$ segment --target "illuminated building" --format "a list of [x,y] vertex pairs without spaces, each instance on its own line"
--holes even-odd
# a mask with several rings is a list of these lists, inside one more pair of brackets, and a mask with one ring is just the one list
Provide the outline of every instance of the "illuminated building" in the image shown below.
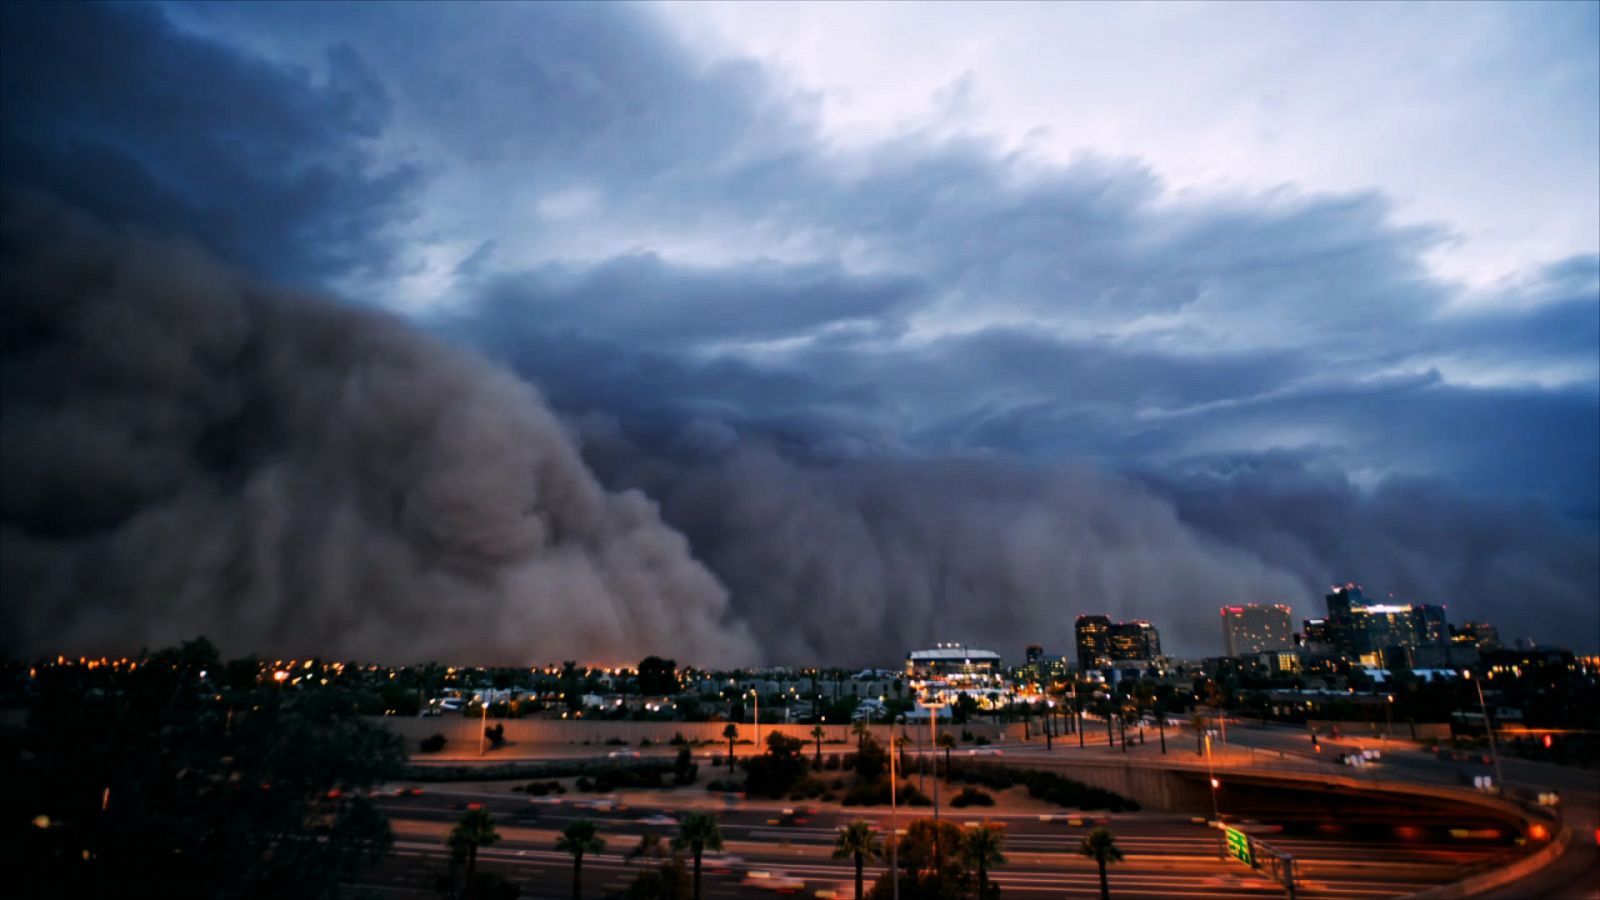
[[1109,632],[1110,657],[1113,662],[1128,661],[1144,661],[1153,660],[1161,655],[1159,632],[1146,620],[1135,620],[1130,622],[1111,624]]
[[1335,586],[1326,598],[1328,611],[1324,626],[1326,642],[1338,652],[1361,659],[1371,665],[1382,665],[1382,656],[1387,648],[1410,648],[1443,646],[1449,643],[1449,631],[1443,607],[1429,604],[1380,604],[1368,602],[1358,585]]
[[1083,671],[1100,668],[1110,661],[1110,635],[1111,623],[1109,617],[1102,615],[1081,615],[1076,618],[1075,629],[1075,641],[1079,667]]
[[1161,655],[1159,632],[1147,621],[1113,622],[1105,615],[1082,615],[1077,618],[1075,626],[1076,648],[1080,670],[1086,671],[1106,668],[1118,662],[1153,660]]
[[915,680],[944,680],[948,681],[983,680],[999,677],[1001,661],[999,655],[991,651],[966,647],[959,644],[938,644],[932,649],[911,651],[906,657],[906,676]]
[[1500,650],[1502,646],[1497,627],[1491,624],[1468,621],[1458,628],[1450,627],[1452,643],[1463,644],[1475,644],[1482,650],[1487,651]]
[[986,709],[1009,702],[1011,692],[1001,668],[1001,658],[995,652],[954,644],[937,644],[932,649],[914,650],[907,654],[905,672],[912,695],[945,703],[954,703],[963,694],[970,696]]
[[1229,657],[1291,649],[1294,645],[1290,608],[1284,604],[1267,605],[1247,604],[1242,606],[1221,607],[1221,612],[1225,641],[1225,654]]

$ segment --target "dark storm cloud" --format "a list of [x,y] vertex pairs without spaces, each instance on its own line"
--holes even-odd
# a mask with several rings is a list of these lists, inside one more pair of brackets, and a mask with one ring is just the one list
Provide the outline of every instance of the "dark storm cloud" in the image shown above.
[[1519,635],[1588,647],[1587,636],[1600,632],[1600,538],[1592,528],[1577,528],[1536,502],[1470,500],[1451,486],[1423,480],[1394,479],[1363,493],[1333,474],[1308,471],[1315,461],[1282,455],[1211,461],[1206,467],[1189,467],[1186,479],[1161,486],[1187,524],[1229,546],[1246,548],[1263,564],[1293,572],[1315,588],[1319,574],[1355,571],[1373,596],[1393,595],[1399,602],[1435,602],[1447,605],[1449,621],[1486,620],[1499,623],[1508,640]]
[[[862,147],[836,147],[818,131],[812,104],[754,62],[706,63],[636,8],[620,5],[212,4],[6,12],[6,176],[50,185],[109,217],[186,232],[239,263],[289,277],[437,271],[430,326],[507,364],[583,425],[583,454],[611,485],[644,488],[732,593],[730,602],[772,659],[869,662],[926,639],[982,639],[1007,650],[1040,633],[1059,644],[1072,615],[1093,610],[1155,618],[1179,653],[1215,652],[1215,605],[1280,600],[1311,616],[1326,582],[1344,580],[1488,615],[1514,595],[1535,633],[1556,638],[1593,623],[1600,484],[1597,257],[1568,259],[1473,298],[1430,274],[1425,256],[1452,238],[1444,227],[1398,226],[1381,194],[1174,193],[1141,161],[1085,155],[1060,165],[931,128]],[[171,487],[149,474],[117,483],[91,504],[35,503],[99,521],[101,503],[143,503]],[[129,441],[125,453],[172,454],[170,446]]]
[[764,648],[778,661],[883,659],[884,649],[960,639],[1015,655],[1022,643],[1040,642],[1063,651],[1071,646],[1073,617],[1090,612],[1155,619],[1168,653],[1197,656],[1219,653],[1218,605],[1248,602],[1289,602],[1299,617],[1322,616],[1326,584],[1354,571],[1375,596],[1447,604],[1451,620],[1500,620],[1508,632],[1578,641],[1600,628],[1600,611],[1590,602],[1600,588],[1600,541],[1533,503],[1472,500],[1437,482],[1391,481],[1364,492],[1314,458],[1280,454],[1196,462],[1161,479],[1131,479],[1080,466],[1026,464],[1012,459],[857,459],[817,466],[723,433],[696,453],[643,454],[608,423],[590,421],[583,430],[585,454],[609,480],[647,490],[729,587]]
[[101,227],[36,197],[7,196],[0,228],[0,368],[5,414],[0,430],[0,551],[4,558],[3,639],[7,652],[125,651],[202,632],[236,651],[462,658],[512,663],[569,658],[624,660],[663,650],[710,662],[751,660],[756,652],[743,626],[730,619],[726,593],[642,494],[606,492],[590,475],[562,427],[525,383],[421,335],[399,320],[257,288],[188,246]]
[[325,50],[320,80],[297,68],[277,65],[183,34],[150,5],[68,4],[5,4],[0,10],[0,166],[8,183],[41,187],[70,202],[111,218],[184,233],[229,258],[281,278],[304,282],[360,271],[383,271],[395,262],[384,233],[396,218],[405,216],[418,178],[415,168],[377,166],[366,145],[381,132],[390,114],[388,96],[359,56],[344,44]]
[[652,253],[614,258],[592,268],[552,265],[530,272],[501,274],[483,293],[486,315],[507,321],[532,320],[545,329],[576,331],[627,343],[648,342],[657,347],[721,341],[756,341],[810,336],[816,330],[832,326],[857,326],[878,333],[897,325],[907,310],[922,301],[924,287],[911,279],[854,277],[834,266],[786,266],[766,261],[736,268],[703,269],[669,265]]
[[725,580],[770,658],[780,662],[885,660],[904,648],[939,640],[963,640],[1014,655],[1022,642],[1042,640],[1060,651],[1070,640],[1072,616],[1088,611],[1129,617],[1159,614],[1166,638],[1177,651],[1207,651],[1214,639],[1215,603],[1232,597],[1294,597],[1302,588],[1294,577],[1183,526],[1171,506],[1131,482],[1084,467],[1020,465],[1014,462],[890,459],[856,460],[828,466],[801,465],[757,443],[725,444],[687,465],[637,455],[614,430],[594,426],[584,430],[585,453],[611,480],[644,488],[662,500],[664,515],[683,529],[706,561]]

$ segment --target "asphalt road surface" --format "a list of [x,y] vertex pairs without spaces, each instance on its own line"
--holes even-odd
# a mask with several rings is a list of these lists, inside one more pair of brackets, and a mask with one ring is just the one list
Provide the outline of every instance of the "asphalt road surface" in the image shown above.
[[[599,897],[626,884],[638,869],[621,858],[648,831],[670,837],[675,827],[667,820],[646,820],[675,811],[639,806],[596,810],[573,808],[584,795],[565,794],[560,804],[539,803],[523,794],[472,792],[429,786],[420,796],[386,797],[380,802],[394,822],[397,840],[390,862],[355,885],[358,893],[393,898],[434,897],[433,876],[443,869],[448,855],[442,840],[450,827],[474,802],[494,813],[502,841],[480,853],[480,866],[506,875],[522,887],[524,898],[571,897],[571,857],[553,850],[557,831],[579,816],[599,822],[608,851],[584,859],[584,897]],[[1097,817],[1112,830],[1128,859],[1110,870],[1112,892],[1116,898],[1256,898],[1284,896],[1283,887],[1235,861],[1219,859],[1218,832],[1183,816],[1156,813],[1090,814],[1075,825],[1066,813],[1045,822],[1035,814],[993,817],[1006,825],[1007,864],[993,874],[1007,896],[1098,896],[1098,876],[1094,863],[1076,854],[1078,843]],[[1458,879],[1469,869],[1503,860],[1512,850],[1502,842],[1452,837],[1443,831],[1414,831],[1400,828],[1348,832],[1272,833],[1271,825],[1256,825],[1265,841],[1297,857],[1299,898],[1382,898],[1399,896]],[[781,884],[798,896],[814,896],[818,890],[853,886],[853,863],[829,856],[837,827],[860,815],[888,829],[888,810],[825,811],[788,824],[777,808],[742,804],[717,813],[731,861],[707,867],[705,896],[722,898],[768,896]],[[945,809],[942,816],[958,823],[978,820],[980,812]],[[869,866],[868,883],[883,867]]]

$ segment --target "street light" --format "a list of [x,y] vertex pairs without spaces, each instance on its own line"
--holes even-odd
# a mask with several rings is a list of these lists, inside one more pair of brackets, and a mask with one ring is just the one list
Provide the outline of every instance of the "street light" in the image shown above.
[[753,689],[749,692],[754,698],[754,733],[755,747],[759,753],[760,741],[759,718],[759,689]]
[[930,725],[931,739],[930,748],[933,765],[933,797],[934,819],[937,824],[939,817],[939,779],[937,763],[938,757],[938,727],[937,718],[939,709],[943,708],[945,704],[937,702],[923,704],[930,712]]
[[1392,715],[1394,700],[1393,694],[1388,694],[1385,708],[1386,716],[1386,727],[1383,742],[1386,749],[1387,739],[1392,730]]
[[1503,792],[1503,780],[1492,723],[1489,718],[1480,680],[1473,679],[1471,669],[1463,671],[1463,677],[1473,682],[1480,700],[1480,708],[1482,712],[1488,737],[1495,770],[1496,784],[1496,793]]
[[896,755],[894,751],[892,726],[895,722],[891,721],[889,754],[891,790],[891,824],[890,847],[890,873],[892,888],[892,900],[899,900],[897,854],[898,835],[897,820],[897,778],[895,765]]
[[482,709],[480,736],[480,741],[479,756],[482,757],[485,752],[488,704],[486,698],[480,697]]
[[1220,784],[1213,771],[1211,755],[1211,738],[1208,732],[1204,737],[1205,756],[1207,767],[1209,785],[1213,808],[1213,818],[1218,823],[1220,844],[1219,849],[1220,854],[1223,859],[1227,859],[1226,842],[1226,836],[1222,828],[1217,793]]

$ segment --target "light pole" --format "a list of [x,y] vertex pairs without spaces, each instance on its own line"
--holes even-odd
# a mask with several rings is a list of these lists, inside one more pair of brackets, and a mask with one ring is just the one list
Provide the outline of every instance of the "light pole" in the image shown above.
[[1218,824],[1220,844],[1219,851],[1222,858],[1226,860],[1226,837],[1220,816],[1217,793],[1219,786],[1219,781],[1215,778],[1212,763],[1210,750],[1211,746],[1211,739],[1208,733],[1204,738],[1204,743],[1209,785],[1213,808],[1213,818]]
[[486,698],[480,697],[482,712],[480,734],[480,738],[479,757],[483,756],[485,752],[485,748],[487,721],[488,703]]
[[752,689],[750,693],[754,698],[754,744],[756,749],[753,752],[759,753],[760,741],[759,712],[759,689]]
[[1472,671],[1469,669],[1464,671],[1464,677],[1473,682],[1480,700],[1480,708],[1484,717],[1485,725],[1489,740],[1492,758],[1494,763],[1497,793],[1502,793],[1504,789],[1500,763],[1492,724],[1489,718],[1480,680],[1472,678]]
[[1384,746],[1387,750],[1387,739],[1392,730],[1392,715],[1394,700],[1393,694],[1388,694],[1385,708],[1386,716],[1386,728],[1383,741]]
[[1046,704],[1046,722],[1045,733],[1047,745],[1047,752],[1053,749],[1053,718],[1054,701],[1047,699]]
[[939,779],[937,763],[938,755],[938,727],[937,718],[939,710],[944,707],[944,703],[936,703],[923,704],[930,712],[930,728],[931,736],[930,751],[932,755],[933,771],[933,808],[937,834],[937,824],[939,817]]
[[894,751],[892,725],[891,721],[889,756],[890,767],[891,799],[890,870],[892,889],[892,900],[899,900],[897,854],[898,835],[897,820],[897,778],[895,764],[896,755]]

